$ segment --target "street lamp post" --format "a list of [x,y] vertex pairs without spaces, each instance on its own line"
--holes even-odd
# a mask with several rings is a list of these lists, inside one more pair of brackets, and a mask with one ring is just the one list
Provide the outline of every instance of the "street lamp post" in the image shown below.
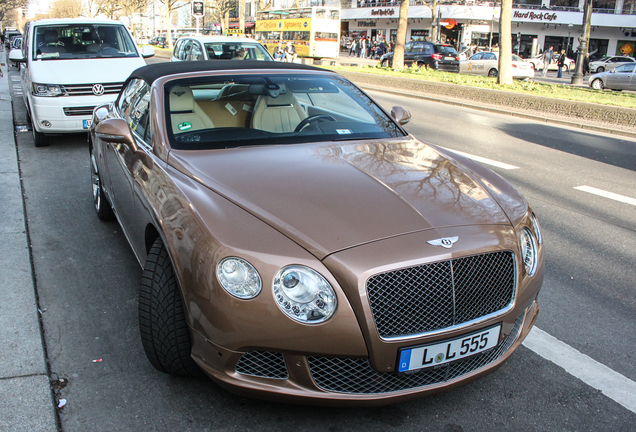
[[571,22],[568,26],[569,30],[568,31],[568,38],[566,51],[566,55],[570,56],[569,55],[571,40],[571,31],[573,27],[573,25]]
[[588,45],[591,31],[591,28],[592,0],[585,0],[583,19],[583,32],[582,36],[578,38],[580,44],[579,44],[577,57],[575,71],[571,80],[571,84],[579,85],[583,84],[584,73],[583,66],[588,49]]

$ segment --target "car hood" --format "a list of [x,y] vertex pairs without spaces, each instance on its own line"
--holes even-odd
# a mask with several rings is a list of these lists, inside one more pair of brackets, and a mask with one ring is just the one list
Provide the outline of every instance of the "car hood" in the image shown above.
[[97,83],[124,82],[134,70],[145,65],[145,61],[140,57],[133,57],[129,58],[102,58],[80,59],[37,60],[29,63],[30,72],[33,82],[37,82],[51,84],[72,84]]
[[349,143],[309,144],[242,148],[202,151],[170,150],[169,164],[191,178],[224,196],[289,237],[320,259],[332,253],[366,243],[419,231],[445,227],[490,224],[510,224],[509,219],[485,188],[462,168],[435,148],[410,138]]

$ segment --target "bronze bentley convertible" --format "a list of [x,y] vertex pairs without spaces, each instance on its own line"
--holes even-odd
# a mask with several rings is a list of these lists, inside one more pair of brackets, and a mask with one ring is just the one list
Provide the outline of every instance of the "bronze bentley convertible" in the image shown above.
[[93,197],[98,216],[106,221],[116,216],[143,270],[139,298],[140,333],[147,357],[155,368],[173,375],[205,374],[233,392],[291,402],[325,404],[387,404],[445,390],[481,377],[501,365],[522,342],[538,315],[537,299],[544,273],[542,240],[537,220],[523,197],[502,178],[473,161],[418,140],[403,129],[411,114],[396,106],[389,114],[350,81],[333,72],[295,64],[227,61],[156,64],[140,68],[129,77],[115,103],[95,109],[89,135]]

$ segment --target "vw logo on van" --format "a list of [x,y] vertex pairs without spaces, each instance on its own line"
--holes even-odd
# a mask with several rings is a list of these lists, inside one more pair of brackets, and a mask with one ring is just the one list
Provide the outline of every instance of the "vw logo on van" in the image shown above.
[[99,96],[104,94],[104,88],[102,84],[96,84],[92,86],[92,91],[94,95]]

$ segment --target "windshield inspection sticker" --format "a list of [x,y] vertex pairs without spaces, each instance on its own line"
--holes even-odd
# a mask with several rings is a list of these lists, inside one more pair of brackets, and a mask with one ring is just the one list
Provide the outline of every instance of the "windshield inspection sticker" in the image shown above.
[[236,115],[237,114],[237,110],[229,103],[228,102],[225,106],[225,107],[232,115]]
[[186,131],[192,128],[192,124],[189,122],[180,122],[177,127],[181,131]]
[[342,135],[343,134],[352,134],[351,130],[347,129],[336,129],[336,131],[337,133]]

